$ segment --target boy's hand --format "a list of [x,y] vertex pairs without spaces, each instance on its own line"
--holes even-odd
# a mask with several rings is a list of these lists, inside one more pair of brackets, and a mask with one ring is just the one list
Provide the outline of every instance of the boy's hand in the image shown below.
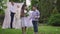
[[39,16],[35,16],[36,19],[40,17]]
[[35,18],[38,18],[36,15]]

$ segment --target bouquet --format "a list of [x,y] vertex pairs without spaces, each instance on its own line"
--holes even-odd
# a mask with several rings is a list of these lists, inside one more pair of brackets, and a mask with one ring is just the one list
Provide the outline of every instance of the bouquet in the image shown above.
[[28,17],[29,15],[27,11],[25,11],[25,17]]
[[24,14],[26,15],[24,16],[28,17],[29,16],[28,12]]

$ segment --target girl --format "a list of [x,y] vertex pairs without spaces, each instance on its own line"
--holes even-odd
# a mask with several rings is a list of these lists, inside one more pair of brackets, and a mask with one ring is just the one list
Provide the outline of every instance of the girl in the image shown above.
[[26,21],[27,19],[25,15],[27,11],[26,10],[27,7],[26,4],[24,4],[21,9],[21,16],[20,14],[21,18],[21,22],[22,30],[22,34],[26,34],[26,32],[27,22]]

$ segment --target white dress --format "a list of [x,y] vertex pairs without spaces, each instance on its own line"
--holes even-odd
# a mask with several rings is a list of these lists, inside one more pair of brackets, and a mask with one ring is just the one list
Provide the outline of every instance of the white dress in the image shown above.
[[[23,3],[16,3],[16,5],[19,5],[20,6],[20,10],[18,9],[18,11],[17,10],[15,16],[14,15],[13,28],[15,28],[15,29],[20,29],[21,27],[20,11],[21,11],[21,7],[22,7]],[[5,10],[5,17],[3,22],[2,29],[10,28],[10,21],[11,21],[10,11],[9,10],[10,9],[10,5],[12,4],[9,2],[7,6],[8,8]],[[20,5],[19,4],[20,4]],[[16,7],[16,6],[15,7]],[[16,8],[17,9],[17,8]]]
[[18,7],[15,15],[15,21],[14,25],[13,25],[15,29],[21,29],[21,25],[20,14],[19,8]]
[[15,20],[14,19],[13,25],[15,29],[21,29],[21,21],[20,16],[21,8],[23,4],[24,3],[16,3],[16,6],[20,6],[18,7],[20,8],[16,7],[16,9]]
[[[31,16],[32,11],[28,12],[29,16],[27,17],[22,17],[21,19],[22,27],[27,27],[30,28],[28,27],[33,27],[32,20],[31,18],[31,20],[29,19]],[[26,12],[28,11],[23,11]]]
[[[10,24],[11,20],[10,11],[11,7],[10,9],[11,5],[10,1],[7,5],[7,9],[5,11],[5,16],[4,21],[2,27],[2,29],[10,28]],[[14,19],[15,21],[15,16]],[[14,22],[14,21],[13,20],[13,22]]]
[[10,13],[8,7],[5,11],[5,17],[3,22],[2,29],[10,28]]
[[29,11],[28,14],[29,14],[28,19],[28,25],[27,23],[28,27],[33,27],[32,20],[33,19],[30,19],[32,15],[32,12],[34,11]]
[[[27,27],[28,26],[27,23],[27,17],[22,17],[21,20],[21,26],[23,27]],[[28,11],[24,10],[24,14],[25,13]]]

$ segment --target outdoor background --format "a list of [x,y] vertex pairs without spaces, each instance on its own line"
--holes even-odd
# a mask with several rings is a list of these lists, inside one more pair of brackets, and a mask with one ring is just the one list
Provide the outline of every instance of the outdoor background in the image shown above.
[[[40,13],[39,26],[39,34],[60,34],[60,0],[31,0],[31,5],[28,10],[32,8],[31,7],[34,5],[37,5],[38,6],[38,10],[39,10],[41,14]],[[4,17],[4,9],[7,8],[4,4],[6,3],[6,0],[0,0],[0,34],[21,34],[21,30],[10,29],[6,29],[4,30],[1,28],[3,23]],[[33,34],[33,29],[32,28],[28,29],[30,28],[27,29],[27,34]],[[25,2],[25,0],[12,0],[15,2],[20,2],[18,3],[22,2]],[[4,2],[3,3],[3,1],[4,1]]]

